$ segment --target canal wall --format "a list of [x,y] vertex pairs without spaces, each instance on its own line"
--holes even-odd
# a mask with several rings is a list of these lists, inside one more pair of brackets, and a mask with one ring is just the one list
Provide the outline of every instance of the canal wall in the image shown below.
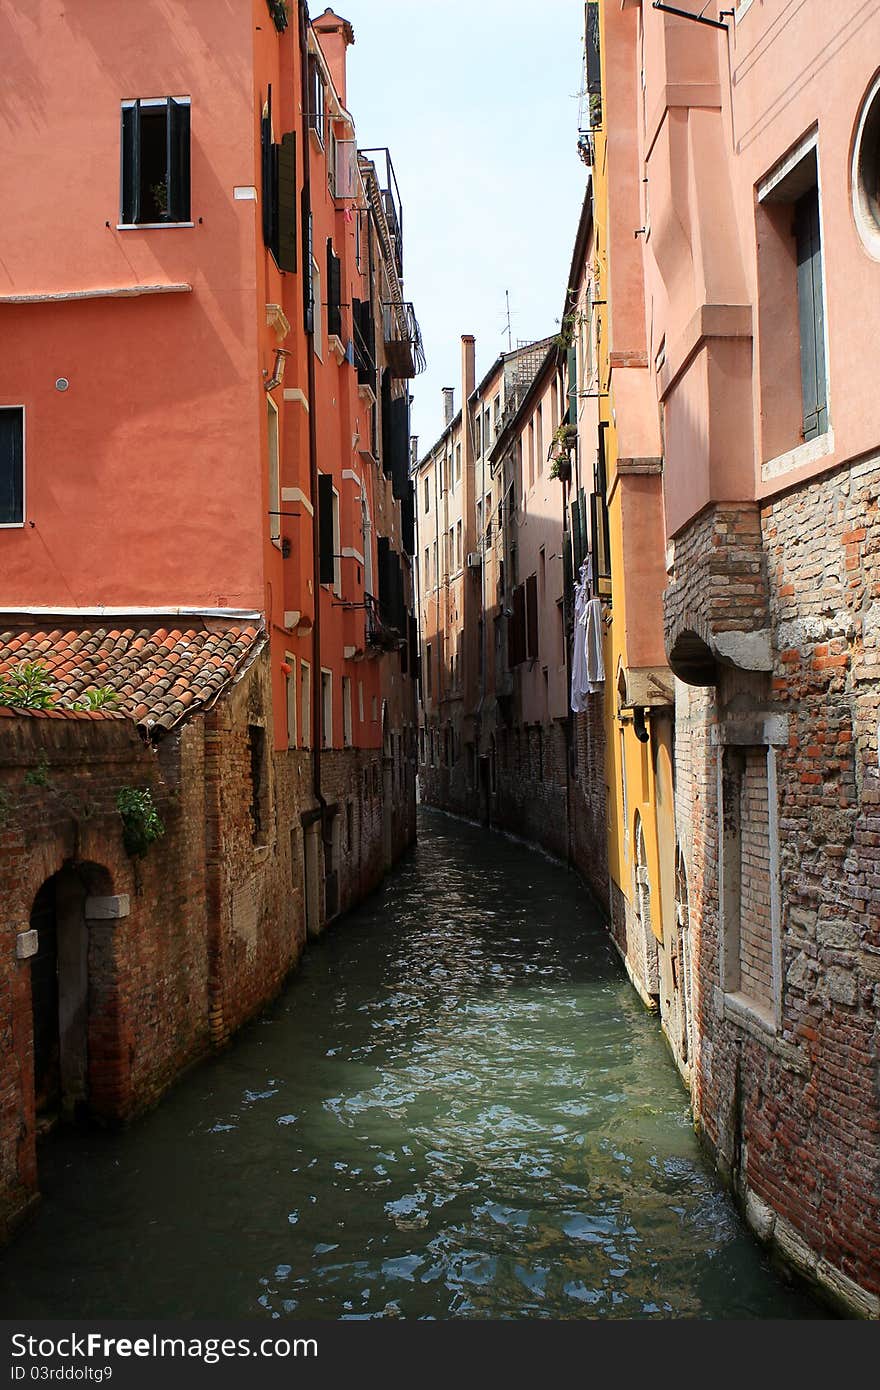
[[691,933],[694,939],[697,1040],[693,1093],[696,1122],[757,1235],[851,1313],[880,1317],[880,1118],[877,1077],[880,1005],[880,881],[875,871],[880,836],[880,789],[876,737],[880,713],[877,600],[880,577],[880,546],[876,539],[880,465],[872,458],[776,497],[760,513],[773,659],[768,673],[721,672],[716,687],[692,688],[677,703],[677,780],[679,836],[689,867]]
[[475,774],[454,731],[451,737],[432,741],[438,756],[431,762],[431,739],[426,742],[426,757],[419,769],[422,800],[428,805],[513,833],[574,867],[583,877],[597,901],[608,911],[609,901],[605,773],[604,769],[605,739],[600,696],[594,698],[587,712],[543,723],[498,725],[489,756]]
[[[37,1139],[58,1120],[88,1118],[106,1124],[124,1123],[156,1103],[182,1072],[223,1043],[277,994],[311,936],[370,892],[415,837],[414,740],[389,734],[387,756],[381,748],[325,750],[321,759],[324,817],[315,796],[312,753],[307,749],[271,749],[271,670],[266,648],[215,705],[149,744],[128,717],[110,710],[0,711],[0,892],[5,907],[0,932],[0,1241],[9,1235],[39,1195]],[[122,790],[148,793],[164,831],[142,854],[128,846],[116,798]]]

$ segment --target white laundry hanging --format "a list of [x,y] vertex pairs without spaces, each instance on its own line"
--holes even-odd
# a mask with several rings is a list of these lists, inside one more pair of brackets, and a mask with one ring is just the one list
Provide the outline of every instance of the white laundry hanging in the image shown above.
[[581,565],[579,581],[575,585],[575,602],[570,705],[573,711],[579,713],[588,710],[587,697],[600,690],[605,678],[602,650],[602,609],[600,600],[591,596],[588,562]]

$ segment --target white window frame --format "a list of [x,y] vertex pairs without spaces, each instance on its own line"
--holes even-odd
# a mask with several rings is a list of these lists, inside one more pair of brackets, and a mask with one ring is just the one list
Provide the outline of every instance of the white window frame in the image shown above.
[[286,677],[287,736],[288,748],[296,748],[298,743],[297,699],[298,701],[297,660],[294,654],[285,652],[285,662],[291,667],[290,672]]
[[352,705],[351,694],[351,677],[342,675],[342,705],[343,727],[343,747],[353,747]]
[[269,524],[269,538],[277,548],[281,550],[281,522],[280,453],[280,423],[278,407],[267,392],[266,394],[267,412],[267,458],[268,472]]
[[322,739],[322,750],[331,750],[333,746],[333,672],[326,668],[321,668],[321,686],[320,690],[322,723],[321,731]]
[[3,402],[0,405],[5,410],[20,410],[22,421],[22,519],[18,522],[8,522],[0,523],[0,529],[23,529],[26,524],[27,514],[27,431],[26,408],[23,403]]
[[300,659],[300,693],[302,717],[302,725],[301,730],[302,744],[303,748],[310,748],[312,740],[311,709],[311,671],[310,662]]
[[[116,225],[116,230],[122,231],[133,230],[155,230],[171,228],[192,228],[196,223],[192,220],[177,222],[165,221],[150,223],[143,222],[135,223],[122,222],[121,191],[120,187],[120,219]],[[170,93],[170,97],[139,99],[126,99],[120,102],[120,109],[130,109],[139,104],[140,108],[166,106],[169,99],[181,105],[186,105],[190,107],[190,121],[192,117],[192,102],[190,96],[181,96]],[[192,153],[192,136],[190,132],[190,158]]]

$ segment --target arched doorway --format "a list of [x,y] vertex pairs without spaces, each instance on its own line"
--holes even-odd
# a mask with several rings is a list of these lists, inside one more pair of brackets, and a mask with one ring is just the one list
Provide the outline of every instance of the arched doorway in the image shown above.
[[658,944],[652,928],[651,886],[641,816],[636,812],[635,825],[635,864],[634,868],[635,882],[634,905],[640,931],[643,965],[643,982],[646,993],[659,1003],[660,986]]
[[30,962],[35,1116],[38,1134],[51,1128],[58,1119],[72,1119],[87,1108],[89,1099],[88,1047],[90,970],[96,968],[96,953],[104,954],[109,949],[109,934],[101,932],[101,945],[91,944],[85,906],[90,895],[103,894],[101,901],[108,901],[109,874],[97,865],[64,866],[43,883],[34,898],[28,926],[37,933],[37,949]]

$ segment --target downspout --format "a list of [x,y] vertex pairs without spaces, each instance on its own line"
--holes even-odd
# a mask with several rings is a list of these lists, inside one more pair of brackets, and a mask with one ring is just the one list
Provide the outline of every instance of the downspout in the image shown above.
[[[321,627],[319,531],[317,515],[312,516],[312,582],[314,601],[312,640],[312,660],[313,670],[311,711],[313,791],[322,827],[322,839],[326,836],[326,816],[327,804],[322,794],[321,759],[322,724],[321,653],[320,631]],[[309,21],[307,0],[299,0],[299,34],[301,65],[301,95],[303,170],[303,204],[304,222],[311,214],[308,58],[308,43],[307,38]],[[310,490],[316,513],[318,504],[318,467],[315,400],[314,309],[311,328],[306,324],[307,383],[309,404],[308,421]],[[303,257],[306,252],[306,223],[303,227]],[[304,272],[311,276],[311,267],[304,267]],[[320,304],[315,310],[320,313]]]

